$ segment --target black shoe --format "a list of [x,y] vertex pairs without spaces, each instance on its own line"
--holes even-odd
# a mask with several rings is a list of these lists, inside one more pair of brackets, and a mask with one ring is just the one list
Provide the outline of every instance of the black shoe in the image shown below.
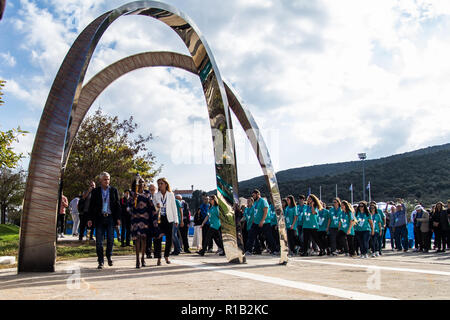
[[407,252],[408,252],[408,249],[405,249],[402,251]]
[[103,269],[103,263],[99,263],[97,269]]
[[144,258],[143,259],[142,257],[141,262],[142,267],[145,267],[146,266]]
[[136,262],[136,268],[139,269],[140,268],[140,264],[138,259]]
[[189,249],[184,251],[186,253],[190,253],[188,254],[192,253]]
[[152,258],[151,254],[147,254],[146,257],[146,258],[151,259]]
[[200,256],[204,256],[205,252],[203,251],[197,251],[196,253],[200,255]]
[[121,247],[125,247],[125,244],[123,243],[122,242]]
[[179,255],[180,252],[173,251],[171,254],[172,255]]
[[113,262],[110,258],[108,261],[108,265],[111,266],[113,266]]

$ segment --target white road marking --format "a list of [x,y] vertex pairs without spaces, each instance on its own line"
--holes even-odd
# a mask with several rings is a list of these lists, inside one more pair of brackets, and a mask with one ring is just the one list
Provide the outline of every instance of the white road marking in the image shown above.
[[389,271],[393,271],[413,273],[417,273],[430,274],[437,275],[450,276],[450,272],[441,271],[435,270],[427,270],[419,269],[403,268],[391,267],[372,265],[350,264],[347,263],[333,262],[314,260],[310,260],[306,259],[302,260],[298,260],[290,259],[290,262],[305,263],[319,264],[339,266],[348,267],[362,268],[369,269],[376,269]]
[[209,270],[225,274],[258,281],[297,289],[316,293],[324,295],[329,295],[342,298],[357,300],[398,300],[394,298],[357,292],[334,288],[297,281],[288,280],[245,272],[222,268],[224,267],[211,266],[180,260],[171,260],[176,264],[188,266],[199,269]]

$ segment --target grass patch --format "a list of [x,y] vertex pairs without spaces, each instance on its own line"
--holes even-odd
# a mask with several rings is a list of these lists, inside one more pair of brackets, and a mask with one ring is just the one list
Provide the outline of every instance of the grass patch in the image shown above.
[[19,244],[19,227],[15,225],[1,224],[0,227],[0,256],[16,256],[17,259]]
[[[59,244],[57,246],[57,261],[70,260],[91,257],[96,257],[96,250],[95,241],[88,242],[84,241],[82,243],[76,242],[68,244],[69,243]],[[120,247],[120,243],[115,239],[113,250],[113,256],[118,255],[130,255],[135,253],[134,247]],[[104,246],[104,251],[106,248],[106,240]]]
[[[95,241],[84,241],[82,242],[75,241],[68,243],[57,243],[57,261],[71,260],[92,257],[96,257],[96,250]],[[19,241],[19,227],[14,225],[0,225],[0,256],[14,256],[18,259]],[[129,247],[120,247],[120,242],[114,239],[113,256],[124,255],[135,255],[135,250],[133,246]],[[17,267],[17,264],[13,265],[0,265],[0,269],[11,268]],[[106,249],[106,240],[104,244],[104,249]],[[164,244],[161,249],[164,250]]]

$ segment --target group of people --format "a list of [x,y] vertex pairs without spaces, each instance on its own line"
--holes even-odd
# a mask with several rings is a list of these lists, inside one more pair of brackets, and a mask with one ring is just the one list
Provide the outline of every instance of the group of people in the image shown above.
[[[61,208],[70,206],[72,212],[78,212],[78,222],[74,221],[73,233],[82,240],[87,228],[91,229],[90,238],[92,239],[95,226],[96,249],[98,261],[98,269],[103,269],[105,255],[109,266],[113,266],[112,255],[114,240],[114,229],[120,237],[121,246],[130,246],[133,239],[136,255],[136,268],[146,267],[145,257],[151,258],[152,245],[157,267],[161,265],[163,237],[165,239],[164,258],[167,264],[170,264],[169,255],[179,255],[183,247],[184,252],[191,253],[189,249],[188,232],[190,221],[190,213],[188,204],[184,201],[180,195],[175,195],[171,190],[169,183],[164,177],[157,180],[158,189],[153,183],[148,186],[143,178],[139,177],[131,182],[131,190],[125,190],[123,197],[119,197],[118,190],[110,185],[110,176],[106,171],[99,175],[100,186],[96,187],[95,182],[91,181],[88,189],[80,196],[76,198],[68,205],[64,195],[60,198]],[[212,249],[212,238],[219,248],[218,254],[225,255],[222,239],[217,196],[204,196],[204,202],[200,208],[201,218],[201,228],[203,228],[203,247],[197,245],[199,254],[203,255]],[[58,230],[59,236],[63,236],[63,231],[58,223]],[[104,255],[103,241],[106,236],[106,253]],[[170,252],[173,245],[174,250]]]
[[[311,194],[307,197],[300,195],[297,202],[292,194],[282,200],[282,207],[285,219],[285,224],[288,241],[289,255],[293,256],[297,255],[306,256],[314,254],[335,256],[342,255],[361,258],[376,257],[382,255],[382,251],[386,246],[386,233],[389,229],[392,250],[407,252],[410,248],[408,238],[408,222],[405,203],[400,198],[397,203],[388,202],[384,209],[379,209],[375,201],[368,202],[362,201],[354,205],[345,200],[335,197],[329,207],[315,195]],[[270,253],[277,254],[279,250],[277,246],[278,233],[277,220],[273,205],[268,203],[265,199],[260,197],[260,192],[255,190],[242,208],[244,215],[241,221],[243,231],[246,255],[259,254],[265,249]],[[411,221],[414,225],[415,247],[414,252],[429,252],[431,245],[431,240],[434,232],[435,238],[434,245],[437,252],[443,252],[450,247],[450,199],[446,210],[440,201],[429,210],[425,210],[421,204],[417,205],[411,215]]]
[[[184,252],[191,253],[189,249],[188,232],[191,220],[189,206],[180,196],[173,193],[167,180],[163,177],[157,180],[157,187],[151,183],[148,187],[143,177],[133,181],[130,190],[126,190],[120,199],[117,189],[110,186],[110,175],[104,171],[100,176],[100,186],[96,188],[95,182],[91,181],[88,189],[79,197],[68,203],[67,198],[62,195],[59,213],[65,212],[65,208],[70,207],[72,212],[79,212],[79,219],[74,218],[74,233],[81,241],[87,229],[96,228],[96,242],[99,270],[104,266],[103,239],[107,238],[106,256],[109,266],[113,265],[111,261],[115,227],[123,246],[130,246],[133,239],[136,253],[136,268],[146,266],[145,257],[151,258],[152,245],[157,264],[161,266],[162,250],[162,240],[165,236],[164,256],[166,263],[170,264],[169,255],[179,255],[183,247]],[[406,207],[403,201],[399,199],[398,203],[388,202],[383,210],[379,209],[375,201],[368,202],[362,201],[354,205],[345,200],[335,197],[329,207],[315,195],[308,196],[300,195],[297,202],[294,196],[290,195],[282,200],[282,204],[290,256],[298,255],[307,256],[317,252],[319,256],[327,255],[334,256],[341,255],[364,258],[382,256],[382,249],[386,247],[386,231],[391,232],[391,250],[409,251]],[[265,250],[273,255],[278,255],[280,250],[278,224],[274,206],[255,189],[240,210],[242,217],[240,221],[246,255],[260,254]],[[415,251],[428,252],[431,248],[431,238],[435,235],[434,248],[439,252],[443,252],[450,247],[450,199],[445,210],[443,202],[439,202],[427,211],[420,203],[411,214],[411,221],[414,225]],[[204,194],[202,203],[193,217],[194,227],[193,246],[198,249],[197,253],[202,256],[207,252],[212,252],[213,239],[218,248],[217,254],[225,255],[221,231],[220,210],[217,197]],[[119,225],[123,229],[119,233]]]

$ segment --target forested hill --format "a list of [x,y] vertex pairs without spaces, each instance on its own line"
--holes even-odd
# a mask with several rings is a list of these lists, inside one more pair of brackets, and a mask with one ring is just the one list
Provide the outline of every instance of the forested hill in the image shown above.
[[[410,200],[420,200],[427,204],[439,201],[446,201],[450,196],[450,144],[445,144],[387,157],[365,161],[366,181],[371,183],[371,197],[377,201],[389,200],[400,197]],[[335,195],[336,183],[338,187],[338,196],[344,199],[350,199],[349,186],[353,184],[355,201],[362,199],[362,169],[361,160],[339,163],[318,165],[291,169],[278,172],[277,177],[282,197],[292,193],[297,199],[299,194],[307,194],[310,187],[312,193],[319,195],[319,187],[322,187],[322,200],[329,203]],[[264,178],[262,176],[247,180],[239,183],[239,195],[247,197],[254,188],[260,189],[266,195],[267,189]]]

